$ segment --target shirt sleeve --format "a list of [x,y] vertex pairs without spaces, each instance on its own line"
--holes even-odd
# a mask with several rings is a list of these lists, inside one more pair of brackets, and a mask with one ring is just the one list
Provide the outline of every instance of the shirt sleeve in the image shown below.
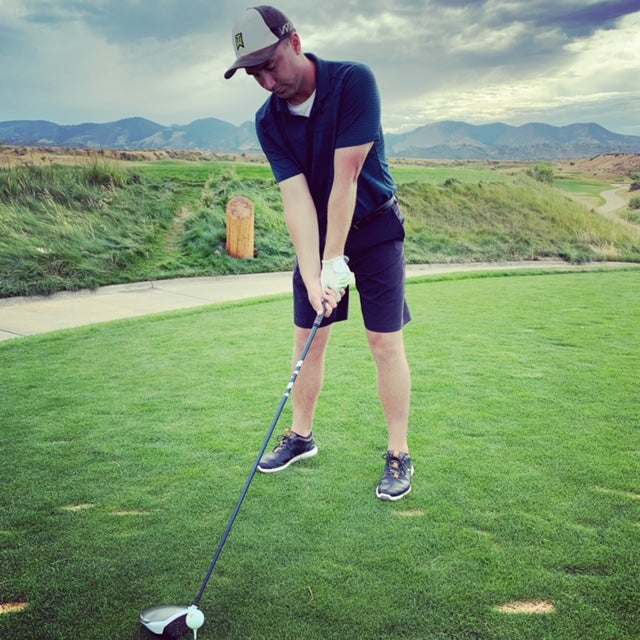
[[342,95],[340,113],[340,118],[337,135],[336,148],[341,148],[360,145],[376,141],[379,135],[381,115],[380,96],[375,78],[371,70],[366,65],[354,65],[345,79]]
[[[276,182],[279,183],[298,174],[303,173],[301,167],[296,163],[289,150],[284,145],[280,137],[275,135],[271,132],[266,124],[268,119],[264,117],[264,113],[261,109],[256,115],[256,132],[262,149],[265,154],[273,172]],[[271,127],[277,126],[272,122]]]

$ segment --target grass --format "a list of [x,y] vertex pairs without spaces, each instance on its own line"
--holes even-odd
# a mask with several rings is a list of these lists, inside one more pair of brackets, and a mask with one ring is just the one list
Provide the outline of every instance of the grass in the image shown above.
[[561,190],[580,198],[596,207],[604,204],[604,200],[600,194],[604,191],[611,188],[611,184],[601,180],[587,179],[575,176],[558,176],[554,182],[555,186]]
[[509,182],[502,181],[467,184],[451,179],[439,186],[415,183],[407,184],[399,191],[401,204],[414,214],[407,217],[406,226],[407,233],[406,252],[410,262],[436,262],[518,260],[558,257],[577,263],[599,260],[633,260],[640,249],[640,233],[607,219],[577,203],[555,189],[519,174],[510,178]]
[[393,164],[392,169],[395,182],[399,185],[415,182],[441,185],[452,179],[462,183],[499,182],[509,182],[513,167],[506,163],[494,166],[486,164],[476,164],[468,162],[462,163],[445,162],[440,165],[427,163],[406,165],[401,163]]
[[[207,275],[291,270],[295,256],[283,220],[279,190],[267,165],[254,162],[160,160],[147,163],[135,161],[121,163],[101,159],[81,165],[24,165],[0,170],[0,297],[43,294],[124,282]],[[640,262],[640,229],[632,216],[627,223],[603,218],[552,186],[528,178],[523,167],[457,164],[442,166],[393,166],[407,226],[406,254],[410,263],[475,262],[559,257],[575,263],[609,260]],[[255,259],[232,260],[226,253],[226,203],[236,195],[248,196],[255,204]]]
[[[318,407],[316,434],[321,454],[280,474],[256,477],[201,604],[207,618],[198,638],[472,639],[635,640],[639,635],[640,434],[638,424],[640,282],[635,271],[617,271],[413,281],[406,292],[414,316],[405,333],[413,377],[411,446],[416,470],[413,493],[395,505],[375,500],[374,488],[382,469],[385,429],[375,390],[375,372],[355,305],[350,321],[335,328],[328,355],[326,385]],[[29,603],[21,610],[0,615],[0,637],[13,640],[138,639],[138,613],[152,604],[188,603],[195,595],[290,375],[290,299],[279,297],[118,322],[0,343],[0,366],[4,390],[0,514],[0,604]],[[520,601],[545,603],[555,611],[546,615],[501,613],[496,607]],[[279,425],[286,428],[289,405]]]
[[96,161],[86,166],[20,166],[0,173],[0,296],[37,293],[48,293],[59,290],[92,287],[111,281],[120,273],[119,279],[126,280],[141,274],[150,255],[158,251],[163,234],[169,229],[176,212],[176,197],[169,187],[146,181],[143,186],[140,174],[120,169],[112,164]]

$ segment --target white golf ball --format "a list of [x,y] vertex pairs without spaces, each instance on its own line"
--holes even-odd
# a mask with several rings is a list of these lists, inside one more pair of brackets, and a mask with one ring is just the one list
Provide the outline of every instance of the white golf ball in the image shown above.
[[189,608],[186,618],[186,622],[187,626],[191,629],[199,629],[203,624],[205,619],[203,612],[196,607],[193,606]]

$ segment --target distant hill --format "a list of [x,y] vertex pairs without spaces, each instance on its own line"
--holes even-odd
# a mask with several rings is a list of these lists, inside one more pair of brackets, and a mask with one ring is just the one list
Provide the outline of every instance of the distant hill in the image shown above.
[[[595,123],[576,124],[560,127],[539,123],[531,123],[516,127],[501,123],[477,125],[453,121],[443,121],[423,126],[402,134],[386,134],[387,153],[391,157],[434,158],[468,160],[562,160],[614,153],[640,154],[640,136],[616,134]],[[255,153],[261,151],[252,121],[237,126],[215,118],[199,119],[187,125],[164,126],[140,117],[134,117],[103,124],[89,123],[74,125],[60,125],[46,121],[21,120],[0,122],[0,143],[6,145],[49,146],[82,148],[136,150],[147,149],[180,149],[235,153]]]
[[473,159],[563,160],[581,157],[590,157],[610,153],[640,153],[640,137],[616,134],[595,123],[576,124],[560,127],[539,123],[531,123],[516,127],[500,123],[484,125],[472,125],[462,122],[444,121],[424,126],[404,134],[389,134],[385,136],[388,155],[399,157],[439,158],[468,160]]

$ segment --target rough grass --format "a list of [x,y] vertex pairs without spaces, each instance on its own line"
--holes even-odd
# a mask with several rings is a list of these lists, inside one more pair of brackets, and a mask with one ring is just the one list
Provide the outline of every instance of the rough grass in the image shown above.
[[139,173],[122,171],[114,165],[97,162],[87,166],[20,166],[0,172],[0,296],[50,293],[59,290],[85,288],[142,275],[144,271],[143,264],[157,246],[175,214],[171,190],[147,183],[143,185]]
[[[119,165],[105,160],[82,165],[19,166],[0,170],[0,296],[43,294],[122,282],[187,276],[289,270],[293,267],[294,255],[282,216],[280,194],[267,165],[254,163],[162,161]],[[559,257],[578,263],[605,260],[640,261],[640,229],[600,217],[551,186],[536,181],[510,168],[508,173],[480,166],[397,167],[399,194],[407,224],[406,252],[410,263],[514,260]],[[256,209],[255,240],[257,258],[245,260],[231,259],[226,253],[226,204],[236,194],[251,198]]]
[[560,257],[576,263],[598,260],[634,260],[640,250],[640,234],[604,218],[548,186],[518,173],[507,182],[483,182],[476,184],[464,184],[452,178],[440,186],[415,183],[404,185],[400,192],[405,209],[415,213],[407,218],[407,253],[411,262],[448,262],[462,259],[495,261],[502,259],[514,260],[547,257]]

